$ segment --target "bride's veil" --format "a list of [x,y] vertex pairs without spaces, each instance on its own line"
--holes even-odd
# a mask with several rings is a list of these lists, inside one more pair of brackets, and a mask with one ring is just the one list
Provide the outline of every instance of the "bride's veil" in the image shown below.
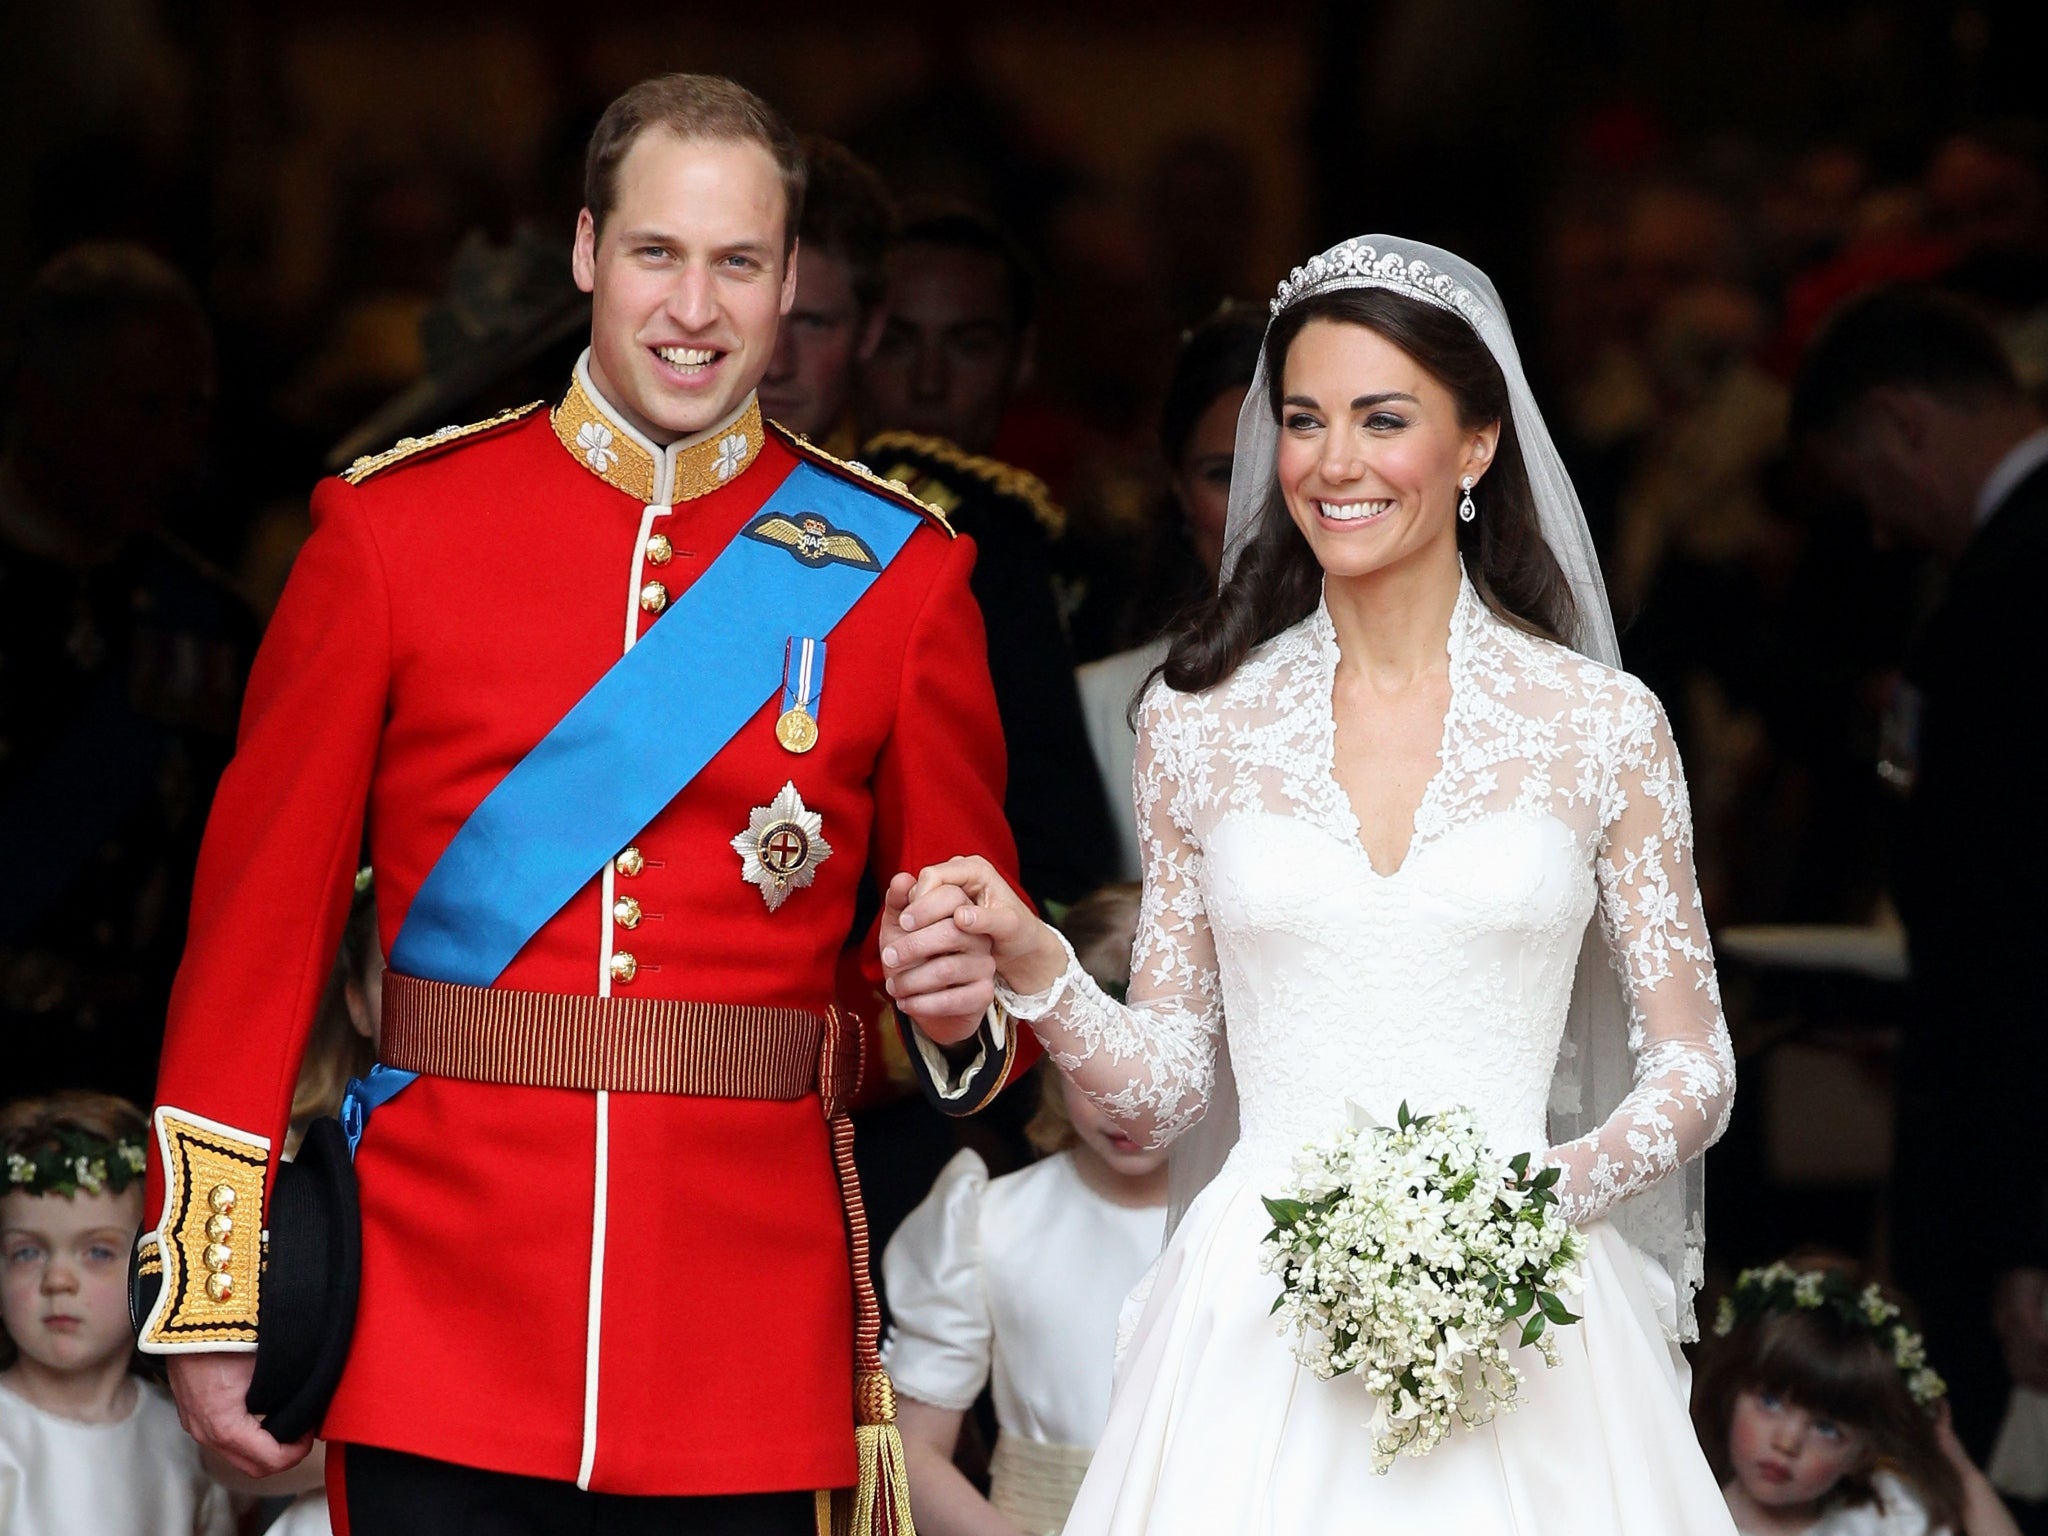
[[[1469,322],[1491,351],[1507,383],[1513,422],[1545,540],[1570,582],[1578,616],[1571,646],[1602,664],[1620,665],[1618,642],[1597,555],[1577,495],[1528,383],[1497,292],[1483,272],[1447,250],[1397,237],[1370,235],[1346,241],[1291,272],[1271,306],[1274,316],[1311,295],[1357,287],[1385,288],[1457,313]],[[1565,1142],[1599,1128],[1633,1085],[1628,1009],[1607,939],[1596,915],[1584,941],[1549,1103],[1552,1140]],[[1703,1276],[1703,1166],[1697,1158],[1670,1177],[1615,1208],[1610,1220],[1640,1253],[1660,1266],[1671,1285],[1658,1288],[1666,1331],[1672,1338],[1695,1338],[1693,1296]],[[1239,417],[1222,569],[1225,582],[1265,507],[1276,476],[1278,425],[1271,412],[1263,356]],[[1238,1137],[1237,1095],[1225,1027],[1210,1106],[1203,1118],[1173,1144],[1169,1173],[1168,1233],[1220,1168]]]

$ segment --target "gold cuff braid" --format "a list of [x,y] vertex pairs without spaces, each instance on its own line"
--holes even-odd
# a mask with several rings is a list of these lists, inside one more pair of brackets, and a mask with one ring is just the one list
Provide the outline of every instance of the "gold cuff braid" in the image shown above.
[[181,1110],[159,1106],[154,1118],[165,1189],[163,1213],[154,1236],[163,1278],[157,1301],[140,1329],[139,1348],[150,1353],[252,1348],[256,1346],[265,1181],[270,1149],[269,1140]]

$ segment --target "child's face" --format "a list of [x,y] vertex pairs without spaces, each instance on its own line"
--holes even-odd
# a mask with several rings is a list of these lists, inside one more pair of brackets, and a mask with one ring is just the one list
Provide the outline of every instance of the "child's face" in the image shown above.
[[15,1189],[0,1198],[0,1317],[23,1356],[48,1370],[64,1373],[97,1366],[132,1349],[126,1292],[128,1260],[141,1220],[142,1192],[138,1183],[117,1194],[33,1195]]
[[1082,1142],[1114,1173],[1122,1177],[1139,1178],[1155,1172],[1165,1160],[1168,1152],[1163,1148],[1145,1148],[1122,1131],[1118,1125],[1062,1072],[1058,1078],[1066,1112]]
[[1866,1457],[1867,1439],[1860,1431],[1798,1406],[1776,1393],[1745,1390],[1735,1400],[1729,1434],[1729,1451],[1736,1476],[1750,1496],[1761,1506],[1782,1507],[1812,1503],[1825,1497],[1840,1479],[1861,1469]]

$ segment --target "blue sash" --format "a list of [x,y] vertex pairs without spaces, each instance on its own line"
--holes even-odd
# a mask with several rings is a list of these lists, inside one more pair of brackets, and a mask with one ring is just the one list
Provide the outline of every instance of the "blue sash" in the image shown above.
[[[917,514],[805,462],[793,470],[712,564],[501,781],[465,822],[423,882],[393,947],[389,963],[408,976],[479,986],[491,986],[524,945],[666,807],[782,686],[786,642],[791,635],[826,636],[861,597],[919,524]],[[828,536],[798,542],[795,525],[824,519]]]
[[[918,526],[917,514],[804,462],[792,471],[712,564],[499,783],[464,823],[423,882],[391,951],[390,965],[410,976],[478,986],[491,986],[529,939],[675,798],[782,686],[790,636],[826,636],[860,599]],[[352,1157],[370,1112],[408,1086],[417,1074],[379,1064],[347,1085],[341,1116]]]

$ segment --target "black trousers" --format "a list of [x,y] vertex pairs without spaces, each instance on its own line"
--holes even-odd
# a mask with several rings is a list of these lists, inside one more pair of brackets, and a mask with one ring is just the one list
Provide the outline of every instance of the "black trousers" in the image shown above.
[[[354,1444],[330,1447],[329,1502],[346,1510],[346,1536],[816,1536],[814,1495],[809,1491],[694,1497],[636,1496],[585,1491],[568,1482],[480,1470],[384,1449]],[[339,1476],[331,1464],[339,1451]]]

